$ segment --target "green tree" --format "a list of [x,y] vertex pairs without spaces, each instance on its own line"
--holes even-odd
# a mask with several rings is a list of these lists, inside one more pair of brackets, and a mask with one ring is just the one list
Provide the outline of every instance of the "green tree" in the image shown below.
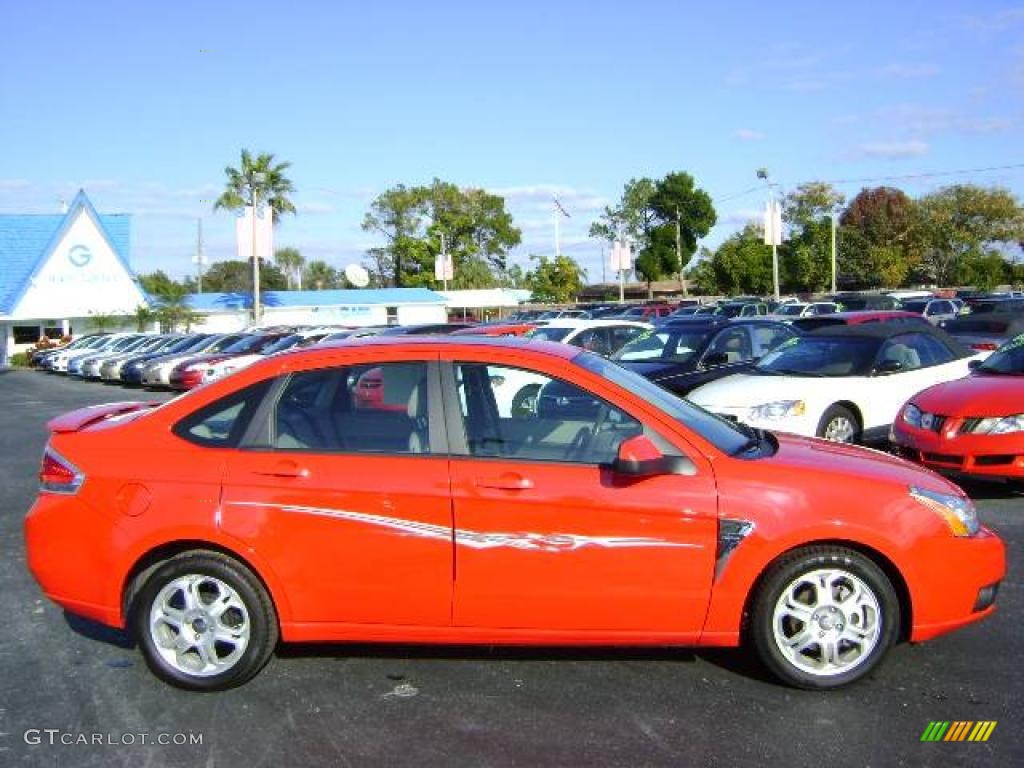
[[920,271],[926,279],[941,285],[968,284],[981,286],[976,275],[986,275],[994,279],[1000,251],[1012,249],[1024,235],[1024,212],[1015,196],[1009,190],[965,184],[945,187],[918,200],[919,222],[925,249]]
[[697,241],[706,235],[717,222],[717,216],[710,196],[703,190],[697,187],[692,176],[684,172],[671,172],[658,182],[648,204],[653,214],[652,230],[653,244],[658,245],[660,252],[665,250],[664,242],[668,240],[668,257],[660,256],[659,261],[664,276],[681,274],[683,268],[689,263],[697,249]]
[[274,261],[276,266],[282,271],[286,278],[288,289],[301,288],[302,282],[303,268],[305,264],[305,260],[300,251],[294,248],[289,247],[287,248],[277,249],[274,254]]
[[[605,207],[598,219],[590,225],[589,236],[605,240],[610,244],[617,240],[630,242],[633,250],[637,255],[637,261],[648,244],[648,237],[653,218],[650,202],[656,190],[656,184],[652,179],[644,177],[631,179],[624,185],[622,194],[617,204]],[[649,269],[654,270],[657,259],[649,258],[645,263]]]
[[783,218],[788,227],[789,237],[782,246],[779,253],[780,281],[785,290],[799,292],[817,292],[831,285],[831,219],[845,200],[844,196],[826,182],[806,182],[784,197],[782,202]]
[[441,252],[442,236],[446,251],[451,255],[455,270],[455,280],[461,287],[486,287],[495,283],[506,267],[508,251],[520,243],[522,234],[513,224],[511,216],[505,210],[503,198],[475,188],[462,188],[435,178],[430,186],[408,187],[401,185],[385,191],[374,200],[363,222],[363,229],[384,235],[388,243],[368,251],[377,283],[399,286],[434,286],[434,258]]
[[315,260],[308,263],[305,267],[303,280],[308,289],[322,290],[342,287],[343,279],[338,270],[321,260]]
[[[252,272],[251,261],[229,260],[210,264],[204,276],[204,289],[209,292],[250,293],[252,284]],[[260,291],[285,290],[287,286],[286,276],[275,266],[264,262],[260,269]]]
[[914,202],[901,190],[887,186],[862,190],[849,204],[840,217],[839,248],[839,271],[852,283],[861,287],[895,287],[903,284],[922,258],[923,246]]
[[530,259],[536,262],[534,269],[527,273],[525,280],[528,288],[532,291],[532,300],[539,302],[568,303],[573,301],[583,286],[583,276],[579,266],[575,261],[564,255],[559,255],[553,258],[531,255]]
[[162,270],[158,270],[149,274],[142,274],[138,275],[138,282],[146,293],[155,296],[159,296],[166,292],[169,288],[177,283],[172,279]]
[[137,331],[144,332],[153,322],[157,320],[157,315],[151,308],[145,305],[138,305],[134,312],[134,318],[136,322]]
[[296,210],[290,199],[295,187],[285,174],[291,164],[287,162],[274,163],[274,154],[261,153],[255,157],[246,149],[242,149],[240,166],[236,168],[229,166],[225,167],[226,183],[225,189],[214,205],[214,210],[238,211],[255,203],[267,203],[272,207],[273,222],[277,225],[281,214],[288,213],[295,214]]
[[121,326],[123,317],[110,313],[98,312],[89,312],[89,325],[96,333],[102,333],[110,331]]
[[714,276],[714,282],[719,292],[730,294],[766,294],[772,290],[772,270],[771,247],[764,244],[763,232],[758,224],[750,223],[741,231],[734,234],[725,240],[716,250],[710,261]]

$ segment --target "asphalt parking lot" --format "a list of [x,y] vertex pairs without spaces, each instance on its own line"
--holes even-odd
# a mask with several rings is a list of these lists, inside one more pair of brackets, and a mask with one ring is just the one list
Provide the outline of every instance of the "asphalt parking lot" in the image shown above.
[[[25,567],[21,522],[35,495],[38,462],[46,438],[45,421],[64,411],[98,402],[169,397],[27,371],[0,371],[0,454],[4,481],[0,491],[0,765],[186,765],[190,766],[393,765],[813,765],[860,766],[973,764],[995,766],[1024,764],[1024,673],[1020,619],[1024,614],[1019,553],[1024,542],[1024,497],[998,484],[972,483],[965,486],[976,500],[982,520],[1005,537],[1011,569],[999,595],[1000,610],[990,621],[920,646],[899,646],[867,681],[837,693],[819,694],[789,690],[768,679],[743,653],[733,651],[524,649],[309,646],[284,648],[261,674],[241,689],[203,696],[171,689],[151,675],[126,637],[64,614],[44,598]],[[922,732],[932,720],[998,722],[986,743],[921,743]],[[201,744],[142,745],[142,733],[147,740],[201,737]],[[96,734],[102,734],[103,744],[82,744]]]

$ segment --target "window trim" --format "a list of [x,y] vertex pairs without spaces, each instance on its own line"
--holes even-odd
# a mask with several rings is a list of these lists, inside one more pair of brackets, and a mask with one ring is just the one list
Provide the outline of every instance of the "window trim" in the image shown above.
[[[288,371],[276,376],[263,401],[254,413],[245,432],[237,446],[238,450],[288,455],[292,454],[330,456],[409,458],[436,458],[450,455],[444,411],[441,402],[442,391],[439,364],[436,358],[413,359],[356,360],[349,362]],[[427,414],[430,451],[421,453],[375,451],[330,450],[275,447],[271,442],[273,416],[280,399],[293,377],[327,369],[350,368],[357,366],[376,367],[392,364],[405,364],[410,363],[424,364],[427,369]]]
[[493,456],[475,455],[470,453],[455,373],[456,366],[463,364],[501,367],[533,372],[550,379],[575,386],[626,414],[641,425],[644,435],[651,439],[665,456],[693,459],[647,420],[638,416],[629,409],[565,378],[519,364],[489,360],[463,360],[453,359],[440,361],[440,379],[443,385],[442,389],[446,427],[449,435],[449,455],[452,460],[464,460],[532,464],[547,466],[555,465],[605,470],[611,467],[611,463],[600,463],[572,461],[561,459],[542,459],[519,456]]

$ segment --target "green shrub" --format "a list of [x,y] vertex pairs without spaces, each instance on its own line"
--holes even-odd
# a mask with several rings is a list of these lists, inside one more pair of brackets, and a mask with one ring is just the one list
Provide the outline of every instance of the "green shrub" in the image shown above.
[[9,358],[9,364],[13,367],[29,367],[29,357],[27,352],[20,352],[13,355]]

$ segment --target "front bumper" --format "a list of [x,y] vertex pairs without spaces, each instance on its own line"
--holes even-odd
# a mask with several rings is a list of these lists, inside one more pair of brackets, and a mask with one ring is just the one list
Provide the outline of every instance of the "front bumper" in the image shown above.
[[923,542],[920,551],[915,552],[915,568],[910,585],[912,601],[912,628],[910,640],[916,642],[927,640],[984,619],[995,611],[995,594],[1006,572],[1005,546],[1001,539],[989,529],[982,527],[977,535],[968,538],[940,537]]
[[970,475],[1006,478],[1024,478],[1024,433],[1014,433],[995,436],[957,433],[961,420],[952,420],[939,432],[923,429],[906,423],[900,418],[893,424],[890,434],[890,441],[899,455],[938,471],[954,472]]

